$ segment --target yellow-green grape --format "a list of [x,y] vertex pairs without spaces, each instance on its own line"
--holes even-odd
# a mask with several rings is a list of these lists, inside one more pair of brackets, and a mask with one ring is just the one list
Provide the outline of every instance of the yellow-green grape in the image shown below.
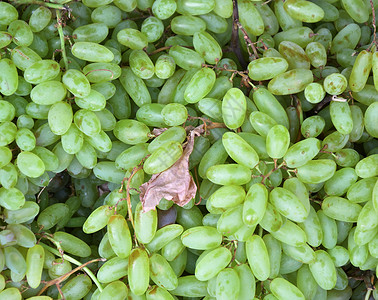
[[73,298],[82,298],[86,296],[88,294],[92,287],[92,280],[85,274],[81,274],[77,276],[76,276],[71,279],[66,283],[64,285],[61,289],[63,294],[66,298],[72,297]]
[[48,117],[48,122],[51,130],[54,134],[58,135],[62,135],[66,133],[70,127],[72,123],[73,118],[73,114],[72,109],[70,104],[64,102],[60,102],[52,105],[49,110]]
[[[150,256],[150,276],[153,282],[159,286],[164,288],[168,290],[174,290],[178,285],[178,279],[172,268],[166,259],[159,254],[155,253]],[[148,277],[147,279],[147,286],[148,284]]]
[[2,168],[7,165],[7,164],[11,162],[12,158],[12,154],[10,149],[9,148],[4,146],[0,146],[0,167]]
[[313,207],[311,205],[309,212],[309,213],[305,221],[301,223],[298,223],[298,226],[306,233],[307,239],[308,244],[314,247],[318,247],[322,242],[323,238],[323,233],[319,218],[315,211]]
[[172,140],[171,142],[167,142],[160,147],[156,150],[148,157],[144,163],[143,167],[144,171],[148,174],[156,174],[164,171],[171,167],[182,155],[183,151],[181,144]]
[[142,50],[133,50],[130,54],[129,58],[129,62],[131,70],[135,73],[135,75],[143,79],[146,79],[151,78],[154,73],[154,66],[151,60],[146,53]]
[[352,131],[353,127],[353,123],[352,114],[348,103],[346,102],[342,102],[332,101],[330,105],[330,114],[332,122],[337,130],[341,133],[346,135],[350,133]]
[[262,281],[267,279],[270,274],[270,262],[269,258],[268,251],[262,238],[257,235],[252,235],[246,242],[246,252],[249,264],[251,268],[253,274],[257,279]]
[[252,2],[248,1],[241,1],[238,5],[238,9],[240,22],[247,32],[248,33],[253,35],[258,36],[264,33],[264,22],[259,12]]
[[359,92],[365,87],[367,79],[368,79],[372,66],[372,53],[365,50],[364,50],[359,53],[353,66],[351,74],[349,80],[349,85],[350,89],[354,92]]
[[161,54],[163,55],[159,56],[155,63],[155,73],[157,77],[163,79],[167,79],[171,77],[174,73],[176,64],[173,58],[170,56],[166,54]]
[[[205,254],[201,260],[196,264],[195,271],[195,276],[198,280],[202,281],[206,281],[214,277],[228,265],[231,260],[232,255],[230,251],[226,248],[222,247],[218,247],[217,249],[211,250]],[[180,287],[180,280],[179,285]]]
[[319,6],[309,1],[303,0],[289,0],[284,3],[284,7],[286,11],[292,18],[308,23],[314,23],[318,22],[323,19],[324,15],[324,13],[323,9]]
[[270,157],[274,159],[278,159],[283,157],[287,151],[290,141],[290,135],[288,130],[284,126],[280,125],[274,125],[269,131],[266,138],[266,146],[267,152]]
[[235,133],[227,132],[222,137],[222,141],[223,145],[230,157],[238,163],[251,169],[253,169],[257,164],[259,160],[258,154],[256,152],[245,140]]
[[193,16],[187,15],[180,15],[175,17],[171,20],[171,28],[174,33],[180,35],[193,35],[197,32],[205,31],[206,27],[206,23],[201,18]]
[[84,60],[92,62],[111,62],[114,58],[114,54],[108,49],[104,46],[96,43],[90,42],[76,42],[73,46],[71,50],[73,55],[78,58]]
[[289,65],[289,70],[296,69],[310,69],[311,63],[310,65],[310,60],[307,56],[307,55],[301,46],[293,42],[289,41],[283,41],[279,44],[278,48],[280,55],[285,58]]
[[251,170],[247,167],[237,164],[223,164],[215,165],[209,168],[206,173],[206,177],[215,184],[228,185],[234,184],[235,185],[241,185],[245,184],[250,181],[251,177]]
[[271,79],[277,75],[283,73],[287,70],[288,66],[287,62],[284,58],[274,57],[265,57],[254,60],[249,63],[248,68],[249,73],[248,74],[251,79],[258,81],[267,80]]
[[303,91],[308,84],[312,83],[313,79],[313,75],[310,70],[302,69],[294,69],[278,75],[271,80],[268,85],[268,89],[272,94],[277,95],[286,95],[296,93]]
[[21,20],[13,20],[8,26],[8,31],[13,37],[13,41],[16,45],[21,46],[29,46],[32,44],[33,40],[33,33],[30,27],[25,21]]
[[0,297],[6,299],[19,300],[23,299],[22,298],[21,292],[18,289],[14,287],[4,289],[1,293],[0,291]]
[[365,128],[368,134],[372,136],[373,137],[378,138],[378,132],[377,117],[378,109],[378,105],[376,102],[369,105],[369,106],[365,112],[364,121]]
[[145,104],[139,108],[136,115],[136,119],[141,122],[148,126],[159,127],[163,127],[167,125],[164,122],[163,117],[161,113],[163,108],[164,108],[164,104],[154,103],[147,103],[149,104]]
[[11,224],[6,227],[14,234],[18,245],[25,248],[29,248],[33,247],[36,243],[36,239],[33,232],[30,229],[23,225],[17,224]]
[[324,190],[328,195],[337,196],[341,196],[345,194],[349,188],[351,186],[357,181],[358,177],[355,172],[353,168],[343,168],[339,170],[335,172],[335,173],[330,179],[326,181],[324,186]]
[[52,80],[53,81],[46,81],[39,84],[34,87],[31,91],[30,96],[33,102],[37,104],[44,105],[49,105],[57,103],[61,101],[66,97],[67,91],[65,87],[61,82]]
[[202,99],[210,92],[214,85],[216,77],[215,73],[212,69],[208,68],[203,68],[195,73],[191,79],[185,90],[184,95],[184,99],[189,103],[197,103]]
[[187,120],[188,116],[188,112],[185,106],[179,103],[169,103],[162,109],[161,114],[163,118],[165,124],[169,126],[175,126],[182,125]]
[[307,55],[310,60],[312,66],[316,68],[318,68],[326,65],[327,61],[327,55],[325,47],[320,43],[318,42],[312,42],[306,45],[305,51]]
[[230,268],[227,268],[223,270],[217,275],[216,284],[216,298],[219,299],[238,299],[239,294],[240,290],[240,280],[238,274],[234,269]]
[[331,249],[326,250],[331,257],[334,262],[336,267],[340,267],[343,266],[348,263],[349,259],[349,255],[348,250],[341,246],[338,245]]
[[34,84],[43,83],[41,82],[52,80],[56,78],[60,72],[60,67],[58,63],[56,61],[52,60],[40,60],[27,67],[24,73],[24,79],[28,82]]
[[323,250],[319,250],[315,251],[316,257],[314,262],[310,263],[309,266],[311,272],[315,280],[321,288],[326,290],[330,290],[334,288],[336,284],[337,279],[336,270],[335,266],[331,258],[328,253]]
[[0,7],[0,24],[3,25],[8,25],[13,21],[18,19],[18,12],[16,8],[10,4],[5,2],[1,2]]
[[356,222],[359,214],[361,210],[361,206],[355,203],[352,203],[346,199],[341,197],[333,196],[329,196],[331,197],[326,197],[322,203],[322,208],[325,214],[330,217],[340,221],[351,222]]
[[146,245],[148,250],[154,252],[159,250],[166,245],[171,241],[180,235],[183,231],[183,227],[179,224],[171,224],[163,227],[156,231],[156,232],[151,242]]
[[14,106],[10,103],[6,101],[2,100],[0,100],[0,121],[3,122],[8,121],[12,121],[15,116],[16,111],[15,110]]
[[205,21],[207,31],[212,31],[210,32],[221,34],[221,33],[225,33],[229,28],[228,22],[223,18],[219,15],[214,12],[210,12],[210,13],[203,15],[198,16],[204,21]]
[[91,83],[99,83],[114,80],[118,78],[121,74],[121,67],[113,63],[92,63],[87,65],[83,68],[83,72]]
[[54,239],[55,239],[60,242],[62,249],[68,253],[81,257],[86,257],[90,255],[91,254],[91,250],[89,246],[84,242],[78,238],[72,235],[65,232],[58,231],[54,233]]
[[377,165],[378,159],[378,154],[375,154],[368,156],[359,161],[356,166],[355,169],[357,175],[362,178],[366,178],[373,177],[378,175],[378,163]]
[[342,74],[334,73],[332,74],[327,76],[324,80],[323,84],[325,91],[329,94],[334,95],[338,95],[345,91],[348,85],[347,79]]
[[69,69],[63,74],[62,78],[62,82],[67,89],[73,94],[77,97],[85,97],[89,95],[91,90],[90,84],[87,78],[83,73],[78,70],[73,69]]
[[130,96],[137,106],[141,107],[145,104],[151,103],[151,96],[143,80],[134,74],[130,67],[122,68],[122,73],[119,79],[123,87]]
[[124,258],[128,257],[131,251],[132,242],[130,233],[129,228],[126,221],[124,217],[120,215],[115,215],[110,217],[107,227],[109,236],[109,241],[113,250],[118,257]]
[[293,246],[283,243],[282,242],[282,247],[284,254],[302,263],[307,264],[311,263],[315,259],[315,255],[314,251],[311,247],[306,244],[299,246]]
[[126,298],[128,293],[128,289],[126,285],[122,281],[116,280],[118,281],[114,281],[107,285],[104,289],[100,294],[98,298],[100,300],[112,299],[117,300],[125,299]]
[[346,26],[337,33],[332,41],[331,49],[330,49],[332,54],[340,52],[343,49],[347,48],[351,49],[355,49],[360,39],[361,35],[361,29],[359,25],[354,23],[351,23]]
[[125,176],[125,171],[120,170],[116,168],[115,163],[110,161],[102,161],[97,163],[97,165],[93,168],[93,172],[96,177],[100,179],[105,181],[109,181],[117,184],[123,180]]
[[9,189],[15,187],[18,182],[19,178],[18,177],[18,171],[13,163],[8,163],[7,165],[3,166],[0,170],[0,182],[3,187],[7,189]]
[[183,69],[188,70],[194,68],[201,68],[202,66],[205,62],[203,58],[196,51],[177,45],[174,46],[169,49],[169,55],[173,58],[176,64]]
[[187,247],[192,249],[205,250],[213,249],[217,247],[221,244],[222,240],[222,235],[216,230],[218,229],[208,226],[196,226],[198,227],[193,227],[183,232],[181,239],[183,244]]
[[130,290],[136,295],[141,295],[145,293],[148,287],[149,281],[149,259],[147,253],[144,249],[136,248],[131,251],[129,258],[128,273],[128,278]]
[[302,300],[305,299],[305,298],[302,292],[293,284],[286,280],[282,278],[276,278],[274,279],[273,279],[270,285],[271,292],[277,297],[280,297],[276,299],[280,299],[285,300],[294,299]]
[[362,23],[367,22],[367,21],[369,17],[369,10],[367,2],[361,1],[362,0],[354,1],[346,0],[342,0],[342,3],[344,8],[349,15],[351,17],[358,23]]
[[372,55],[372,70],[374,82],[374,86],[378,92],[378,52],[374,52]]
[[228,185],[220,188],[213,193],[212,194],[208,200],[211,201],[211,205],[218,208],[222,208],[226,209],[232,207],[233,207],[244,202],[244,201],[246,194],[244,188],[240,186],[234,185]]
[[276,231],[274,231],[270,232],[273,237],[278,240],[287,244],[294,246],[300,246],[304,244],[307,240],[307,238],[305,232],[297,225],[289,220],[288,220]]
[[41,281],[42,271],[44,263],[45,253],[43,247],[39,245],[36,245],[29,249],[28,250],[26,260],[27,269],[26,270],[26,275],[27,281],[30,287],[34,288],[38,287]]
[[243,208],[243,222],[248,226],[253,226],[259,223],[262,219],[265,213],[267,205],[268,197],[268,192],[266,188],[262,184],[256,183],[250,187],[244,201]]
[[32,220],[38,214],[39,210],[39,206],[35,202],[29,201],[25,201],[25,203],[21,208],[17,210],[13,210],[5,209],[4,211],[5,221],[9,224],[19,224]]
[[[100,282],[103,283],[109,283],[119,279],[127,275],[128,273],[128,258],[113,257],[113,258],[108,259],[100,268],[97,273],[97,277]],[[102,254],[104,254],[100,252],[100,256]],[[111,256],[114,256],[114,252],[112,253],[113,255]],[[100,242],[100,246],[102,246],[101,244]],[[99,250],[100,251],[100,247]]]
[[[146,297],[142,299],[151,300],[158,300],[163,299],[172,300],[176,299],[164,288],[159,286],[154,286],[146,292],[145,296]],[[142,297],[145,295],[141,296]],[[129,295],[130,297],[130,294]]]
[[205,3],[199,0],[179,0],[177,4],[177,12],[181,14],[198,15],[204,14],[208,13],[214,9],[215,5],[215,1],[211,0]]
[[86,42],[101,43],[106,37],[108,35],[109,29],[104,23],[94,23],[92,24],[88,24],[80,26],[74,29],[73,33],[72,34],[76,37],[75,41],[80,42]]
[[284,157],[284,161],[285,161],[288,167],[293,168],[303,166],[317,155],[321,147],[319,139],[314,138],[309,138],[295,144],[289,148]]
[[274,119],[277,123],[289,128],[289,122],[288,117],[285,110],[275,97],[268,89],[264,88],[259,88],[253,92],[253,100],[259,111],[264,113]]
[[7,96],[11,95],[16,92],[16,91],[18,87],[18,79],[17,70],[15,65],[10,59],[4,58],[0,60],[0,67],[2,71],[0,74],[0,91],[3,95]]
[[311,116],[306,118],[303,122],[301,126],[301,131],[302,135],[306,138],[314,138],[321,134],[325,126],[325,119],[320,116]]
[[163,20],[167,19],[175,13],[177,6],[177,5],[176,1],[172,0],[155,0],[152,6],[152,11],[155,16],[160,19]]
[[312,160],[308,162],[302,166],[297,168],[297,175],[298,179],[304,183],[314,184],[326,181],[332,177],[336,170],[336,164],[333,160],[323,159],[319,159],[317,160]]
[[29,177],[36,178],[42,175],[45,170],[45,166],[43,162],[36,154],[26,151],[19,153],[17,157],[17,166],[21,172],[25,175]]
[[21,253],[18,249],[12,246],[9,246],[4,248],[4,250],[5,266],[11,270],[13,274],[14,273],[22,278],[25,276],[26,271],[27,267],[25,259]]
[[222,56],[222,51],[221,47],[217,41],[217,40],[213,38],[210,34],[204,31],[198,31],[194,33],[193,38],[193,45],[196,52],[201,54],[204,59],[207,63],[214,64],[215,64],[221,60]]

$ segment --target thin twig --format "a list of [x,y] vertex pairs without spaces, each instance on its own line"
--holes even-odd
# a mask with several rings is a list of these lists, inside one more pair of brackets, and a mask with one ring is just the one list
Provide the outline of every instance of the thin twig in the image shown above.
[[78,271],[84,268],[88,265],[94,262],[100,261],[104,261],[107,259],[102,258],[98,258],[89,261],[83,264],[82,264],[69,272],[55,279],[48,281],[43,288],[39,291],[38,296],[42,294],[47,288],[53,285],[56,285],[59,291],[59,284],[73,274]]
[[62,19],[60,10],[56,10],[57,22],[57,28],[60,40],[61,46],[61,51],[64,64],[65,68],[66,71],[69,68],[68,61],[65,49],[65,39],[62,24]]
[[369,50],[370,50],[374,43],[377,47],[378,45],[376,39],[376,19],[374,5],[373,0],[370,0],[370,3],[372,11],[372,18],[373,34],[373,40],[371,44],[368,49]]
[[[96,285],[100,292],[104,291],[103,290],[103,288],[101,284],[91,270],[85,266],[81,268],[88,274],[88,275]],[[78,266],[82,266],[83,264],[70,256],[63,254],[63,258],[68,261]],[[43,243],[38,243],[47,250],[54,254],[58,256],[60,256],[60,252],[57,250]]]
[[233,23],[231,41],[231,48],[235,54],[242,68],[242,69],[246,69],[247,65],[247,64],[242,54],[241,49],[239,44],[238,27],[237,23],[239,22],[239,18],[237,1],[233,0]]
[[253,57],[252,52],[251,54],[248,47],[252,47],[251,48],[254,54],[254,58],[256,59],[259,58],[256,48],[250,39],[247,32],[243,27],[241,23],[238,20],[237,23],[238,28],[242,31],[244,40],[245,40],[249,57]]

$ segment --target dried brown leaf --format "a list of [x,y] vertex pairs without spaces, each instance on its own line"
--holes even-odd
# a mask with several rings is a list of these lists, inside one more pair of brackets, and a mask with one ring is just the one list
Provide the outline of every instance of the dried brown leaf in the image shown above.
[[183,206],[189,202],[196,194],[197,188],[192,177],[189,172],[189,157],[193,150],[195,136],[197,136],[204,132],[202,124],[190,132],[186,146],[180,159],[168,169],[160,173],[153,175],[149,181],[140,186],[140,199],[142,202],[144,212],[154,209],[159,203],[162,198],[172,201],[178,205]]

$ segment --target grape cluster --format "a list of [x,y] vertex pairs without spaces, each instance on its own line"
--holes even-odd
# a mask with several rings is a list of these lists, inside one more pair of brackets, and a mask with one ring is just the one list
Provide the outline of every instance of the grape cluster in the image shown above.
[[378,299],[375,287],[378,258],[378,60],[375,19],[378,0],[284,0],[257,1],[245,0],[14,0],[0,3],[0,233],[0,299],[24,299],[163,300],[176,299],[295,300]]

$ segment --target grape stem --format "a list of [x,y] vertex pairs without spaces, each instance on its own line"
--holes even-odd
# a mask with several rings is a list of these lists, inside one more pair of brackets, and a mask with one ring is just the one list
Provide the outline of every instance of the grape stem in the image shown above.
[[264,184],[265,180],[274,172],[282,167],[286,165],[286,164],[287,163],[283,162],[277,166],[276,164],[276,160],[275,162],[275,167],[265,175],[262,175],[262,184]]
[[366,294],[364,299],[367,300],[369,300],[372,290],[370,289],[369,288]]
[[373,34],[373,40],[371,44],[368,49],[369,50],[370,50],[374,43],[377,47],[378,45],[377,46],[376,35],[376,19],[374,5],[373,0],[370,0],[370,3],[372,11],[372,18]]
[[239,18],[237,1],[233,0],[233,23],[231,41],[231,48],[232,50],[235,54],[240,64],[243,69],[246,69],[247,64],[242,54],[241,49],[239,43],[238,28],[237,23]]
[[61,51],[64,64],[65,68],[65,70],[68,70],[68,61],[65,49],[65,41],[62,24],[62,19],[61,14],[59,10],[56,10],[57,22],[57,28],[60,40],[61,46]]
[[[92,260],[87,262],[83,264],[78,261],[70,256],[63,254],[63,258],[72,263],[78,266],[78,267],[69,272],[54,280],[49,281],[44,288],[40,291],[38,295],[41,295],[45,289],[54,284],[58,285],[59,283],[67,278],[72,274],[81,269],[83,269],[88,275],[96,285],[100,292],[102,292],[103,288],[101,284],[91,270],[85,267],[91,263],[98,261],[106,261],[106,259],[102,258]],[[61,254],[59,251],[43,243],[38,243],[47,250],[56,255],[60,256]]]

